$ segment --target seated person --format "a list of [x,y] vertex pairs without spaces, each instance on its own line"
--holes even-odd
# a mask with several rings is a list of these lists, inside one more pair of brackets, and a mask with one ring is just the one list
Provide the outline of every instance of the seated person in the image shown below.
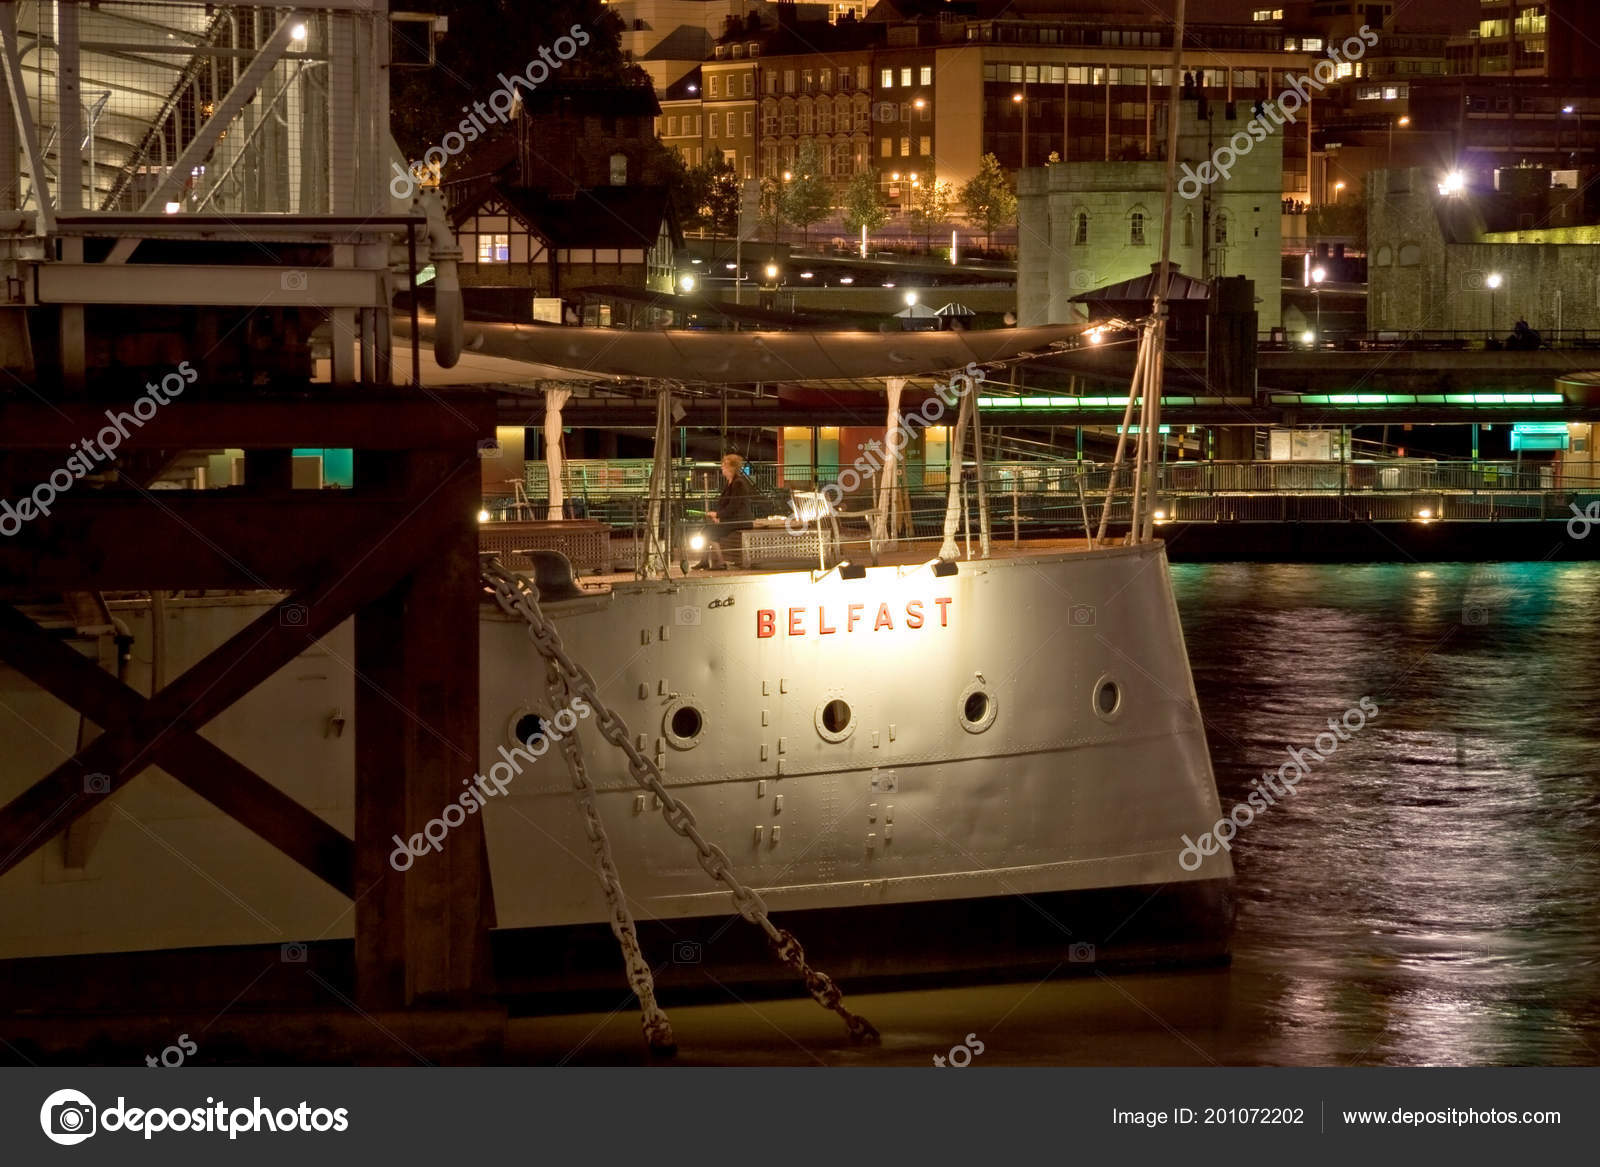
[[706,559],[694,567],[726,567],[722,544],[738,530],[748,528],[753,520],[752,498],[753,490],[744,470],[744,459],[738,454],[728,454],[721,460],[721,471],[725,481],[725,485],[712,510],[708,510],[706,516],[710,523],[702,532],[707,543]]

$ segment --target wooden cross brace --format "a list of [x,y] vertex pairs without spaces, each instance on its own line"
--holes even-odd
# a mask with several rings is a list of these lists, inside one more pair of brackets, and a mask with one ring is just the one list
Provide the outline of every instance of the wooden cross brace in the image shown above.
[[[348,571],[333,567],[322,578],[262,615],[148,700],[46,634],[14,609],[0,604],[0,658],[102,727],[105,732],[0,809],[0,875],[10,869],[153,763],[346,895],[355,895],[353,841],[197,734],[198,730],[360,609],[387,593],[461,524],[453,491],[439,490],[421,500],[406,498],[398,502],[399,521],[350,549]],[[105,791],[85,789],[88,775],[105,775]]]

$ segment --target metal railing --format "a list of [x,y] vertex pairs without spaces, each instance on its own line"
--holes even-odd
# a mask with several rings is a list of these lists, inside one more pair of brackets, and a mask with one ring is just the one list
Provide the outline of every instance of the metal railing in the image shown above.
[[[1533,462],[1405,459],[1401,460],[1167,462],[1157,468],[1156,489],[1166,521],[1321,521],[1337,519],[1403,520],[1569,518],[1600,500],[1600,479],[1563,474],[1557,465]],[[1030,533],[1082,534],[1086,517],[1097,518],[1111,479],[1109,462],[1035,461],[984,463],[985,485],[996,539]],[[568,463],[569,517],[607,521],[620,539],[640,530],[648,493],[649,460]],[[942,534],[950,471],[946,466],[913,466],[901,481],[898,537],[935,538]],[[780,466],[771,462],[750,464],[755,518],[790,514],[789,495],[837,481],[835,466]],[[670,497],[673,531],[696,530],[722,483],[714,463],[678,462]],[[1113,494],[1112,525],[1127,523],[1130,475],[1125,465]],[[841,503],[843,510],[860,510],[873,504],[874,478],[864,475],[861,487]],[[968,464],[965,506],[976,532],[976,475]],[[528,495],[538,514],[544,485],[541,464],[529,477]]]
[[[1454,351],[1484,350],[1517,351],[1512,342],[1512,330],[1510,324],[1499,329],[1409,330],[1370,330],[1324,327],[1319,334],[1313,325],[1304,330],[1277,329],[1258,333],[1258,346],[1261,351],[1356,351],[1365,350]],[[1600,329],[1539,329],[1537,349],[1600,349]],[[1315,339],[1309,343],[1304,339],[1305,331],[1313,332]]]

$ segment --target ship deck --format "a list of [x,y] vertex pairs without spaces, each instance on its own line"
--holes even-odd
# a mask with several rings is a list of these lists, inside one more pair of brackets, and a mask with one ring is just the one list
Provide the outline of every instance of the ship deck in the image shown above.
[[[1096,548],[1085,538],[1026,539],[1014,542],[1010,539],[992,538],[988,560],[977,559],[978,545],[974,537],[971,560],[965,556],[965,542],[957,540],[963,555],[955,561],[960,564],[1096,553]],[[800,553],[747,566],[741,563],[736,551],[724,569],[691,568],[686,574],[676,559],[670,566],[667,579],[700,581],[820,570],[815,558],[808,560]],[[846,542],[843,559],[870,567],[915,568],[936,559],[942,541],[938,539],[916,540],[900,539],[894,546],[880,549],[875,562],[868,556],[866,547]],[[636,577],[632,571],[616,571],[608,573],[582,573],[577,580],[585,590],[597,591],[635,582]],[[1100,554],[1121,550],[1120,544],[1099,548]]]

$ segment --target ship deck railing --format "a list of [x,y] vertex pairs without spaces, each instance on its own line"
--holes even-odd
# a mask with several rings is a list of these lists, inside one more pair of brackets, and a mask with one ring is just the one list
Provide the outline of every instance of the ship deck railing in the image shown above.
[[[1332,461],[1171,461],[1158,466],[1156,490],[1164,518],[1180,521],[1315,521],[1342,519],[1394,521],[1416,518],[1486,521],[1568,518],[1585,513],[1600,515],[1600,479],[1566,473],[1557,465],[1529,461],[1404,459]],[[1096,527],[1112,475],[1108,462],[1036,461],[985,462],[983,475],[992,523],[1004,531],[1082,529],[1085,510]],[[649,506],[649,460],[568,462],[565,514],[608,524],[620,546],[642,528]],[[795,500],[837,481],[841,468],[831,464],[797,466],[768,463],[750,464],[757,518],[791,515]],[[942,531],[948,495],[948,466],[903,466],[898,487],[899,530],[912,537],[930,537]],[[671,511],[674,530],[684,532],[701,525],[723,483],[714,463],[679,462],[674,464],[672,489],[661,503]],[[537,514],[545,514],[548,489],[543,463],[530,464],[524,494]],[[859,489],[843,497],[842,509],[862,512],[878,505],[875,476],[864,475]],[[1131,469],[1120,471],[1109,520],[1112,525],[1127,521]],[[966,503],[975,530],[979,494],[974,466],[964,470]],[[487,502],[492,515],[509,517],[519,512],[519,500],[510,495]]]

